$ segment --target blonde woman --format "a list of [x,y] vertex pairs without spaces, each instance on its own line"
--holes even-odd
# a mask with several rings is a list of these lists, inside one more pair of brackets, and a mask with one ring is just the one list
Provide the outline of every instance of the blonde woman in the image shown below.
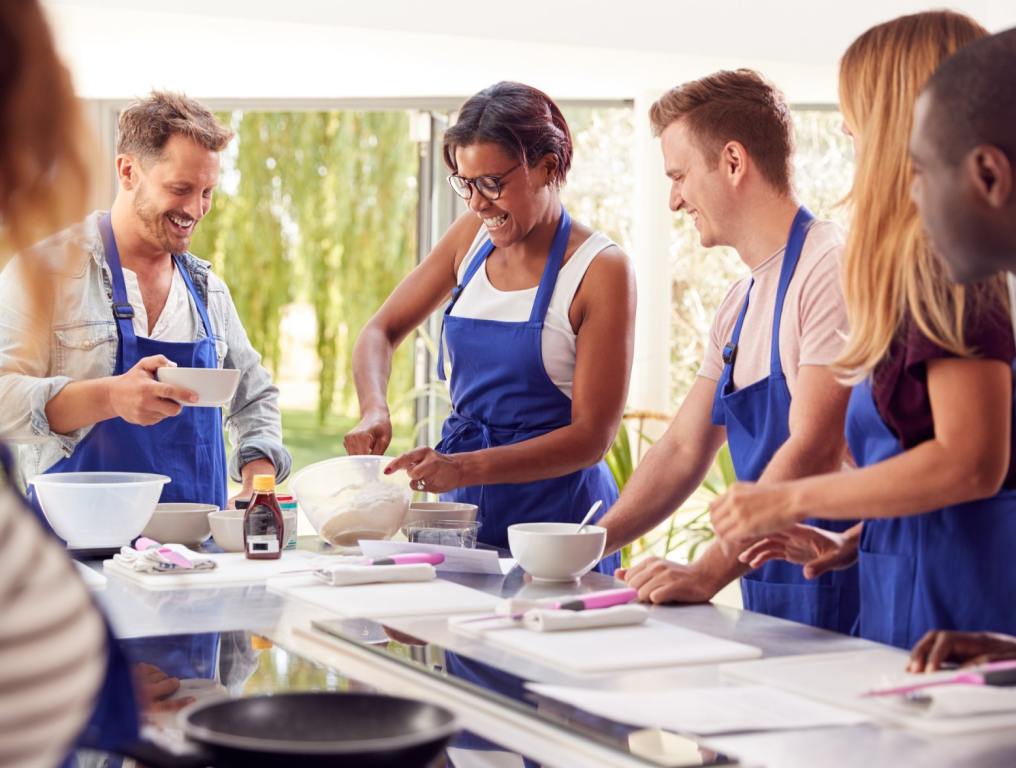
[[[12,476],[12,462],[6,447],[0,444],[0,643],[0,766],[52,766],[64,757],[75,740],[101,747],[136,736],[136,712],[128,670],[98,611],[59,543],[46,533],[20,495]],[[89,150],[68,73],[58,59],[41,9],[36,0],[6,0],[0,4],[0,49],[4,63],[0,71],[0,265],[11,255],[82,215],[88,186],[87,160]],[[32,300],[46,306],[45,281],[32,277],[41,268],[40,259],[22,259]],[[26,341],[0,326],[0,350]],[[41,345],[50,343],[45,333],[33,333],[33,340]]]
[[[1016,591],[1016,570],[1006,567],[1016,532],[1016,473],[1011,464],[1014,341],[1001,279],[965,287],[952,285],[928,243],[909,193],[912,173],[907,147],[916,95],[941,61],[957,49],[987,34],[974,20],[945,10],[902,17],[869,29],[850,46],[840,64],[840,97],[846,130],[856,139],[857,169],[851,194],[854,218],[844,254],[844,291],[851,331],[838,366],[854,384],[845,432],[859,470],[770,485],[737,485],[713,505],[712,517],[718,535],[744,549],[741,559],[754,565],[774,557],[808,563],[810,574],[859,559],[861,588],[860,636],[907,648],[931,628],[1016,631],[1016,612],[998,598]],[[864,519],[841,538],[797,524],[806,517]]]

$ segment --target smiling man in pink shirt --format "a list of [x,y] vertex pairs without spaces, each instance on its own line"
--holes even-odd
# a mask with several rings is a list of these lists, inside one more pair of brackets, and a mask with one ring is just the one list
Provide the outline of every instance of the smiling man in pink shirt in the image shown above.
[[[840,233],[831,222],[815,220],[799,202],[792,186],[793,129],[789,109],[779,91],[754,71],[721,72],[670,90],[650,110],[651,123],[662,143],[665,171],[671,182],[670,208],[691,216],[704,246],[734,247],[751,274],[732,286],[715,316],[700,372],[667,432],[649,452],[602,523],[608,530],[608,552],[648,532],[670,516],[700,485],[723,442],[729,441],[738,479],[768,481],[800,477],[837,468],[844,458],[843,420],[849,393],[829,367],[840,351],[846,319],[839,281]],[[857,612],[855,568],[827,573],[814,580],[804,579],[800,567],[783,561],[752,570],[718,546],[712,546],[697,562],[687,565],[652,557],[617,575],[639,590],[641,599],[657,602],[708,602],[724,585],[741,576],[746,608],[835,630],[848,632]]]

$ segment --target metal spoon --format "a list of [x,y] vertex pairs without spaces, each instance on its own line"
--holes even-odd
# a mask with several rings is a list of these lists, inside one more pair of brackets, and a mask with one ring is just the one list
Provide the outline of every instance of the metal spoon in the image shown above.
[[581,533],[584,528],[589,522],[597,511],[603,504],[603,500],[598,500],[593,503],[591,507],[582,521],[576,533]]

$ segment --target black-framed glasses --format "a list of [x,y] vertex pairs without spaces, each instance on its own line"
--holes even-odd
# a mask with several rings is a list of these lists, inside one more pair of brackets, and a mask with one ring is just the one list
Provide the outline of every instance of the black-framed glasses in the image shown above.
[[472,196],[473,189],[480,193],[483,197],[490,201],[496,201],[502,194],[504,179],[524,164],[520,162],[503,173],[496,175],[483,175],[471,179],[463,177],[455,172],[447,177],[449,184],[455,193],[464,200],[469,200]]

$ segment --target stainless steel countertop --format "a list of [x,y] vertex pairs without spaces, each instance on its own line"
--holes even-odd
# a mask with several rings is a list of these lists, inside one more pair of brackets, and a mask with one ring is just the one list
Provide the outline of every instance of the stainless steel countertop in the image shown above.
[[[377,651],[357,658],[340,642],[310,628],[313,621],[331,618],[327,612],[267,591],[263,586],[192,590],[151,591],[110,576],[107,586],[95,592],[119,637],[130,638],[157,635],[249,630],[271,637],[282,646],[382,690],[401,683],[405,675],[395,660],[388,662]],[[932,736],[887,726],[866,724],[848,727],[721,736],[702,740],[710,746],[737,757],[746,765],[847,767],[892,765],[951,766],[961,765],[1016,766],[1016,733],[1003,731],[951,737]],[[620,690],[728,684],[732,681],[720,678],[717,665],[650,670],[580,679],[450,633],[443,618],[387,619],[385,625],[461,653],[528,680]],[[766,657],[871,649],[879,647],[868,642],[750,612],[711,605],[653,607],[652,618],[723,638],[736,640],[760,647]],[[518,569],[503,578],[448,574],[448,579],[499,596],[539,596],[541,587],[527,582]],[[550,764],[568,765],[567,746],[529,743],[524,750]],[[617,586],[611,578],[591,573],[571,589],[576,593]],[[505,744],[509,727],[502,722],[497,732],[484,733],[485,719],[479,713],[469,729]],[[423,680],[415,695],[448,699],[438,683]],[[521,728],[532,740],[541,738]],[[608,756],[602,765],[613,765]]]

